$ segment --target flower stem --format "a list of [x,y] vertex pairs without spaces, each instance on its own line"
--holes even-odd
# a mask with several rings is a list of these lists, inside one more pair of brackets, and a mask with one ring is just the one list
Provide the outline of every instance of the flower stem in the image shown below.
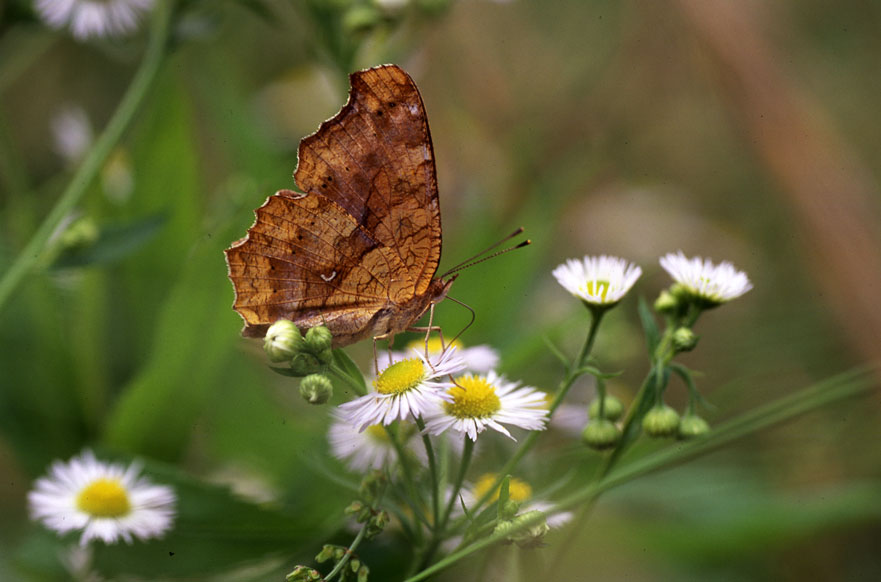
[[438,476],[437,465],[433,447],[429,437],[425,432],[425,423],[421,416],[416,418],[416,424],[420,431],[428,460],[431,483],[432,483],[432,511],[434,528],[437,528],[440,520],[439,499],[439,488],[440,486]]
[[[587,337],[578,357],[568,369],[564,378],[561,382],[548,410],[548,423],[562,402],[575,381],[583,374],[582,370],[593,347],[601,320],[606,311],[602,309],[593,309],[592,314],[592,321]],[[515,452],[498,473],[495,484],[476,502],[473,511],[478,512],[497,489],[505,477],[512,472],[519,462],[534,445],[540,434],[537,430],[529,433]]]
[[45,254],[58,227],[80,201],[95,177],[131,122],[155,79],[163,59],[171,29],[171,17],[174,11],[174,0],[156,3],[148,46],[140,66],[108,124],[91,149],[50,212],[0,280],[0,310],[27,274],[31,272]]
[[[655,452],[634,462],[597,482],[592,483],[562,500],[553,508],[554,512],[571,508],[586,501],[594,501],[601,493],[650,473],[667,468],[712,451],[722,446],[759,431],[779,424],[826,405],[867,392],[874,388],[871,373],[877,371],[864,369],[846,373],[822,382],[745,414],[720,426],[706,436]],[[513,532],[504,532],[491,535],[455,552],[412,577],[407,578],[403,582],[416,582],[426,579],[477,551],[500,541]],[[520,526],[525,529],[544,517],[539,514],[532,519],[525,519]]]

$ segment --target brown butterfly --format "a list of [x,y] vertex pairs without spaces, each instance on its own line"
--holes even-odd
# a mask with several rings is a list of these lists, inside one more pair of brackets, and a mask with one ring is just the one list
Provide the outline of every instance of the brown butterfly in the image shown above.
[[434,304],[445,298],[454,278],[435,277],[441,254],[441,224],[433,149],[428,123],[419,91],[410,76],[395,65],[385,65],[351,74],[349,100],[337,115],[321,124],[318,131],[300,141],[295,181],[304,194],[284,189],[271,196],[256,212],[256,220],[245,238],[234,243],[225,253],[236,296],[233,307],[245,319],[244,336],[263,337],[269,325],[282,318],[291,320],[302,329],[324,324],[332,333],[335,348],[368,338],[390,337],[409,328]]

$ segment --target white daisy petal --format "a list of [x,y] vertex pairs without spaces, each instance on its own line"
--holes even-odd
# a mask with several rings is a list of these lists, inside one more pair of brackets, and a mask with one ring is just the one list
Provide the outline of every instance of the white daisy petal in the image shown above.
[[552,274],[565,289],[589,305],[602,306],[611,306],[619,302],[641,275],[641,268],[623,259],[602,254],[601,256],[586,256],[581,259],[570,259],[555,268]]
[[142,465],[133,463],[127,467],[98,461],[89,450],[65,463],[55,461],[50,468],[48,476],[38,479],[28,497],[31,518],[62,534],[75,530],[82,530],[80,542],[82,546],[96,538],[110,545],[121,539],[130,544],[134,537],[143,540],[162,537],[171,528],[175,513],[176,496],[171,488],[163,485],[155,485],[145,478],[139,476]]
[[461,433],[465,433],[472,441],[476,441],[477,435],[489,427],[513,439],[504,424],[512,425],[531,430],[544,430],[547,417],[547,411],[544,394],[530,387],[520,387],[517,383],[509,382],[491,370],[486,376],[464,376],[456,379],[456,384],[446,391],[447,398],[436,403],[425,415],[426,432],[433,434],[441,434],[451,428]]
[[72,35],[79,40],[86,40],[94,38],[117,37],[125,36],[136,29],[143,15],[154,7],[155,0],[36,0],[35,5],[36,12],[46,25],[57,30],[68,26]]
[[[497,367],[499,360],[499,353],[488,345],[480,345],[469,347],[464,346],[457,340],[443,346],[439,338],[433,337],[428,340],[428,354],[431,359],[440,355],[445,349],[456,348],[458,354],[465,362],[465,371],[476,373],[485,373]],[[412,351],[416,350],[425,353],[426,349],[426,343],[424,338],[410,341],[405,352],[384,353],[378,357],[380,369],[386,368],[392,362],[407,358]]]
[[456,348],[449,348],[438,356],[426,358],[422,352],[415,350],[409,358],[394,362],[384,370],[374,382],[374,390],[358,399],[340,405],[340,412],[345,420],[357,427],[359,431],[365,430],[368,426],[381,423],[387,425],[397,420],[420,417],[439,400],[444,398],[444,391],[453,384],[438,379],[462,372],[465,367],[464,361],[456,352]]
[[718,305],[736,298],[752,289],[752,285],[745,273],[736,269],[730,262],[724,261],[716,266],[711,260],[699,257],[687,258],[681,250],[676,253],[670,253],[660,258],[660,264],[670,275],[673,279],[696,297],[713,305]]

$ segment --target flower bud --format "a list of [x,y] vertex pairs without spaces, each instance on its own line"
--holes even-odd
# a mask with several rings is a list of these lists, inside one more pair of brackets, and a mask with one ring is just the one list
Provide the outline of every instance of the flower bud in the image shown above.
[[666,437],[675,435],[678,428],[680,419],[678,413],[670,407],[665,405],[659,405],[648,411],[644,417],[642,423],[642,427],[645,433],[653,437]]
[[331,348],[332,340],[332,333],[324,326],[318,326],[308,330],[305,335],[305,339],[306,349],[311,353],[317,357],[323,352]]
[[331,397],[333,393],[332,383],[328,377],[321,374],[310,374],[302,379],[300,383],[300,394],[308,403],[318,405],[326,403]]
[[334,557],[335,552],[338,547],[331,544],[324,544],[320,552],[315,557],[315,562],[322,563]]
[[702,418],[696,415],[690,413],[682,416],[678,429],[678,434],[679,438],[686,439],[703,435],[710,431],[709,424]]
[[362,564],[357,573],[357,582],[367,582],[369,573],[369,569],[367,566]]
[[676,352],[685,352],[693,350],[696,346],[699,338],[690,328],[684,327],[679,327],[673,332],[672,339],[672,344]]
[[324,366],[321,363],[314,355],[306,352],[299,352],[290,360],[290,368],[293,374],[297,376],[305,376],[316,373],[322,370]]
[[656,312],[664,314],[670,314],[675,313],[679,306],[679,302],[676,296],[668,290],[662,290],[654,304],[654,308]]
[[[618,420],[622,415],[624,411],[623,403],[615,397],[607,394],[603,400],[603,418],[613,421]],[[589,419],[596,419],[600,417],[600,399],[596,399],[591,404],[589,408]]]
[[517,502],[511,499],[508,499],[499,510],[499,515],[501,519],[505,520],[512,519],[516,515],[520,508],[520,503]]
[[289,320],[284,319],[280,319],[269,327],[266,333],[264,341],[264,349],[271,361],[276,362],[280,362],[292,359],[299,351],[303,345],[303,338],[295,324]]
[[585,444],[590,447],[597,450],[603,450],[614,447],[619,441],[621,434],[619,429],[612,421],[605,419],[595,419],[586,426],[582,433],[582,439]]
[[[512,521],[512,529],[518,530],[509,536],[509,540],[515,542],[519,546],[523,548],[533,548],[541,545],[543,539],[550,529],[543,515],[543,513],[537,510],[532,510],[516,517]],[[522,524],[528,521],[533,521],[531,525],[522,528]],[[537,519],[539,515],[542,519]]]
[[322,579],[320,573],[315,570],[298,564],[293,571],[286,575],[286,582],[317,582]]

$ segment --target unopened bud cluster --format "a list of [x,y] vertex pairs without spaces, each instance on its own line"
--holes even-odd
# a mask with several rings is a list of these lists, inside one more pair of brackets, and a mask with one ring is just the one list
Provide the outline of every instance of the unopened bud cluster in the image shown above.
[[615,447],[621,438],[621,431],[616,423],[623,415],[624,407],[620,400],[608,394],[593,401],[588,410],[590,421],[582,432],[582,442],[591,448],[602,451]]
[[365,534],[365,539],[371,539],[377,536],[383,531],[390,521],[390,516],[387,511],[374,509],[360,501],[353,501],[345,510],[345,514],[354,517],[358,523],[364,523],[367,527]]
[[[347,581],[366,582],[369,574],[369,568],[364,564],[353,554],[351,554],[345,566],[340,572],[340,580]],[[339,563],[350,552],[346,547],[329,544],[325,544],[315,559],[320,564],[332,559],[335,564]]]
[[307,566],[297,565],[291,573],[287,574],[285,578],[287,582],[323,582],[323,578],[319,572],[311,568],[305,567]]
[[290,370],[275,369],[289,376],[303,377],[300,386],[300,395],[311,404],[324,404],[331,398],[333,393],[331,381],[325,373],[333,360],[332,345],[332,335],[326,327],[320,326],[309,329],[304,336],[293,322],[281,318],[268,328],[264,341],[264,349],[271,362],[287,362]]

